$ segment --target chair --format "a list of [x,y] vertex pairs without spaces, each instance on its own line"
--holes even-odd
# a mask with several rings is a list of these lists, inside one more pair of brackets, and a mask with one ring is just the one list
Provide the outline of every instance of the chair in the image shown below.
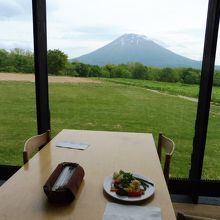
[[169,174],[171,158],[174,151],[175,145],[175,143],[169,138],[165,136],[161,133],[159,133],[158,144],[158,146],[157,150],[160,161],[161,161],[162,149],[163,147],[165,151],[165,158],[163,170],[165,179],[168,185],[169,178]]
[[50,131],[46,131],[46,132],[39,135],[33,136],[26,141],[24,145],[23,156],[23,162],[24,164],[28,162],[33,152],[38,148],[39,151],[43,146],[45,146],[50,140]]
[[7,165],[0,165],[0,186],[2,185],[12,176],[21,168],[21,166]]
[[177,213],[177,220],[217,220],[217,219],[206,217],[196,216],[183,213],[179,213],[181,212]]

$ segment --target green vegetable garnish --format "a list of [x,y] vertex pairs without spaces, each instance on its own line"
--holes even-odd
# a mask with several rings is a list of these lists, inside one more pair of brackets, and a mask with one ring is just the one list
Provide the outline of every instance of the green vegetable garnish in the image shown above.
[[133,179],[134,181],[134,178],[132,174],[128,172],[125,172],[121,170],[120,171],[119,173],[123,175],[123,177],[121,181],[121,184],[123,188],[127,188],[131,182]]

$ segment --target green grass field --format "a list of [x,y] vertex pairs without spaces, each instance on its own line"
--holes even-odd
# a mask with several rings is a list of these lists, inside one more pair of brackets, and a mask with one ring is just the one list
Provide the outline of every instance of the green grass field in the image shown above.
[[[101,84],[82,84],[54,83],[49,85],[50,97],[51,127],[53,136],[64,128],[115,131],[144,132],[152,132],[157,142],[158,131],[162,131],[176,142],[176,148],[172,163],[171,172],[172,176],[181,177],[187,177],[190,164],[190,157],[192,149],[192,141],[194,133],[194,126],[197,104],[194,102],[175,97],[152,92],[140,87],[108,82],[104,82]],[[2,82],[0,84],[0,136],[0,164],[22,164],[22,152],[24,141],[27,137],[36,134],[36,123],[35,100],[34,83],[26,82]],[[211,111],[204,169],[204,178],[220,178],[220,165],[218,161],[220,157],[219,145],[220,115],[220,106],[212,106]],[[136,158],[138,159],[138,148]]]
[[[194,85],[178,83],[172,83],[155,81],[145,80],[130,79],[114,78],[102,78],[102,80],[122,84],[129,85],[146,88],[155,90],[171,94],[191,97],[198,98],[199,90],[199,85]],[[220,102],[220,87],[213,87],[212,92],[212,101],[215,102],[219,104]]]

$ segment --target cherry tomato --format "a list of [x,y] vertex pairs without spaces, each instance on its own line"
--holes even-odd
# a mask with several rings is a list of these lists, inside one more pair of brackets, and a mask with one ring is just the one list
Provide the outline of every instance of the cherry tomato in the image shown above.
[[136,197],[140,196],[144,194],[144,192],[142,191],[134,192],[136,191],[130,191],[132,192],[127,192],[127,195],[131,197]]

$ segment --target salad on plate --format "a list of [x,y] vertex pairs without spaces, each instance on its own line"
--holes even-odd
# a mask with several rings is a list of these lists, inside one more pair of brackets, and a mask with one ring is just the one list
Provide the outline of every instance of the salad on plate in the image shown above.
[[154,184],[150,182],[145,179],[143,179],[134,174],[121,170],[118,172],[114,172],[112,179],[110,192],[115,192],[115,193],[120,196],[137,197],[139,197],[145,194],[145,192],[149,186],[149,185],[154,186]]

